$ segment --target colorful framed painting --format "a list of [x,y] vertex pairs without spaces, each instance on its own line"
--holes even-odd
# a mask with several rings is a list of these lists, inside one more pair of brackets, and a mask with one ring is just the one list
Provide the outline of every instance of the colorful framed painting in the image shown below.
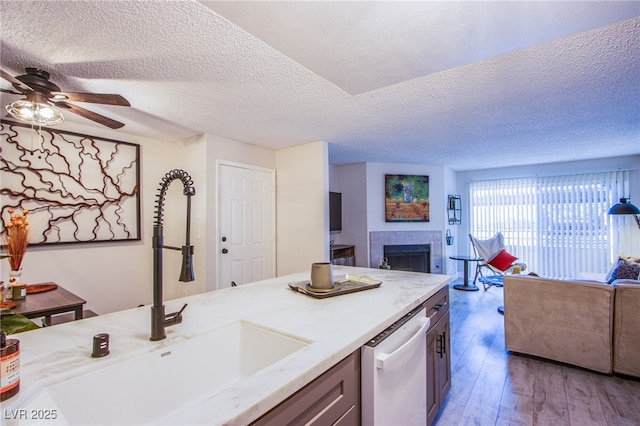
[[416,175],[385,175],[385,222],[429,222],[429,177]]
[[136,144],[46,128],[40,128],[2,120],[0,124],[0,212],[2,219],[2,232],[11,215],[11,211],[29,211],[30,225],[30,245],[140,240],[140,196],[139,192],[140,170],[140,146]]

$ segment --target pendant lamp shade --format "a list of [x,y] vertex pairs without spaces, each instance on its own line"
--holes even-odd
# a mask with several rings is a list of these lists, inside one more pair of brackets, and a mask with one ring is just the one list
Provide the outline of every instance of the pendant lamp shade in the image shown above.
[[628,198],[621,198],[619,203],[611,207],[608,212],[609,215],[624,215],[629,214],[640,215],[640,209],[630,202]]
[[609,215],[633,215],[634,218],[640,229],[640,209],[636,206],[631,203],[628,198],[621,198],[619,203],[611,207],[608,212]]

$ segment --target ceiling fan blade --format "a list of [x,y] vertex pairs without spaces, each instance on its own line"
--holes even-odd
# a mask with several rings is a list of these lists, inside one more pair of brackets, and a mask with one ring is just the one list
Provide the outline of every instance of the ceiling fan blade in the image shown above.
[[116,129],[120,128],[125,125],[122,123],[86,109],[73,104],[71,104],[64,102],[56,102],[56,106],[57,106],[64,110],[71,112],[98,123],[108,127],[112,129]]
[[130,106],[130,104],[123,96],[116,94],[97,94],[89,93],[67,92],[51,92],[54,103],[58,99],[67,101],[82,102],[95,103],[122,106]]
[[0,69],[0,76],[4,79],[12,84],[16,89],[20,88],[23,92],[24,93],[33,91],[33,89],[2,69]]

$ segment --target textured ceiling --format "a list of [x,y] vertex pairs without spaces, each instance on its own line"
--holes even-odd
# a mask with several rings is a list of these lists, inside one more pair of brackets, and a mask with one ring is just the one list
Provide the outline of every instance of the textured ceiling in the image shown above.
[[[68,1],[1,1],[0,5],[1,67],[16,76],[26,67],[46,68],[62,90],[123,94],[133,106],[129,108],[85,104],[81,105],[125,123],[121,132],[171,140],[207,133],[275,149],[321,140],[329,142],[331,163],[376,162],[440,164],[459,170],[640,154],[640,2],[356,2]],[[82,118],[66,114],[67,124],[100,126]],[[2,93],[2,106],[18,97]]]

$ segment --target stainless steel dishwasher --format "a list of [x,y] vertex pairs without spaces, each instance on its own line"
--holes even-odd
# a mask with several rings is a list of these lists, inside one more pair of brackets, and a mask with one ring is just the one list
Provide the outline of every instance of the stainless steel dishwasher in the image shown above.
[[427,366],[426,333],[430,323],[423,305],[403,317],[362,347],[361,352],[362,425],[367,426],[427,425]]

